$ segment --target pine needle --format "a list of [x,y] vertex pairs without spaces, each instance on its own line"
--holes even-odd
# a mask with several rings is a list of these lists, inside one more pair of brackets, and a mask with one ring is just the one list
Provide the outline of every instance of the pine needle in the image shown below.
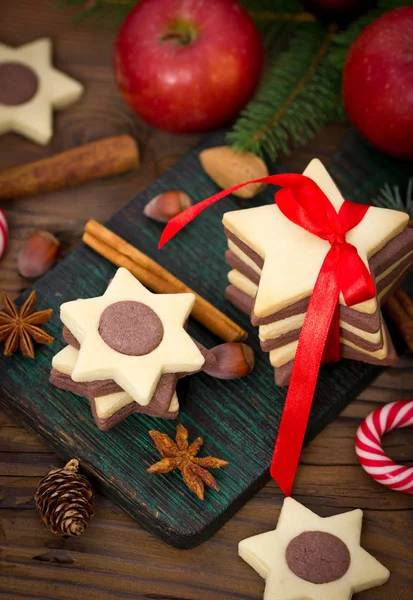
[[248,104],[228,136],[228,141],[243,150],[248,150],[258,154],[268,153],[274,159],[280,152],[289,153],[291,146],[302,145],[335,114],[340,83],[340,75],[326,62],[326,55],[332,41],[334,28],[327,29],[318,22],[302,24],[298,27],[287,50],[280,55],[273,67],[269,69],[256,98]]
[[399,184],[392,187],[387,183],[382,187],[377,197],[373,199],[372,204],[380,207],[403,211],[408,213],[411,219],[413,219],[413,177],[408,179],[407,184],[406,192],[404,195],[400,190]]

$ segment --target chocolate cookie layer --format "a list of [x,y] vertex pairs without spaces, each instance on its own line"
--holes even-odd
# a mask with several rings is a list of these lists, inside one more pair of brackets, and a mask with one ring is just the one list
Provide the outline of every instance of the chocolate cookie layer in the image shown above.
[[227,238],[233,242],[237,246],[261,269],[263,268],[264,261],[262,257],[248,246],[248,245],[239,238],[228,229],[224,226],[224,232]]
[[160,319],[153,309],[143,303],[134,301],[121,301],[108,306],[102,313],[99,324],[99,334],[108,346],[119,353],[131,356],[142,356],[151,353],[158,347],[162,340],[164,332],[162,323]]
[[[383,346],[383,340],[381,339],[377,342],[371,342],[363,338],[343,327],[340,327],[340,337],[355,344],[360,348],[369,352],[374,352],[381,349]],[[260,342],[261,349],[266,352],[282,347],[292,342],[298,341],[301,332],[301,328],[299,328],[272,339],[261,341]]]
[[[383,346],[383,340],[381,339],[377,342],[372,342],[341,326],[340,331],[340,336],[344,339],[356,345],[362,350],[373,352],[380,350]],[[262,349],[267,352],[298,340],[302,328],[298,328],[274,338],[267,340],[261,340],[260,343]],[[226,289],[226,298],[236,306],[248,314],[248,309],[252,306],[253,299],[243,292],[234,286],[228,286]],[[382,323],[379,312],[377,315],[379,325],[378,329],[380,330]]]
[[[341,355],[343,359],[348,359],[358,361],[367,362],[370,364],[381,366],[392,366],[398,359],[398,357],[392,342],[385,322],[383,322],[383,330],[387,340],[388,346],[388,352],[387,356],[383,361],[370,356],[366,359],[366,355],[349,346],[341,344]],[[291,375],[294,361],[292,360],[280,367],[274,368],[274,373],[275,383],[280,386],[285,386],[289,385]]]
[[[388,354],[385,360],[379,361],[373,357],[366,357],[366,355],[348,346],[341,345],[342,358],[347,358],[352,360],[367,361],[372,364],[387,366],[394,364],[397,360],[397,355],[385,325],[383,322],[383,328],[387,335],[388,349]],[[253,304],[253,299],[238,289],[233,286],[227,286],[225,293],[225,297],[235,306],[247,314],[249,314]],[[288,386],[292,370],[293,361],[290,361],[282,366],[274,369],[275,373],[275,381],[277,385],[284,386]],[[395,287],[399,285],[400,281],[396,280]],[[403,279],[403,274],[400,279]]]
[[38,78],[34,71],[23,64],[18,62],[6,62],[0,64],[0,104],[8,106],[14,106],[26,103],[33,98],[37,91],[38,87]]
[[[84,383],[74,382],[69,375],[63,374],[53,368],[50,377],[51,383],[57,387],[87,398],[90,404],[93,416],[99,429],[108,430],[128,416],[134,413],[144,413],[158,418],[175,419],[179,411],[170,411],[169,407],[179,379],[190,373],[175,373],[162,375],[155,390],[149,405],[143,407],[136,402],[132,402],[124,406],[107,418],[100,417],[97,410],[96,403],[100,397],[124,391],[112,380],[95,381]],[[204,357],[205,362],[201,370],[212,367],[216,361],[215,355],[195,340],[193,340]],[[62,332],[65,342],[79,350],[80,344],[67,327],[64,327]]]
[[[136,410],[136,403],[134,402],[124,406],[110,417],[106,418],[100,418],[97,414],[96,405],[96,401],[91,401],[90,405],[93,417],[99,429],[103,431],[106,431],[111,429],[126,418],[132,415],[132,414],[140,412]],[[153,413],[148,409],[144,414],[158,418],[164,418],[162,419],[172,420],[176,419],[179,413],[179,410],[173,411],[168,410],[162,414],[157,414]]]
[[[378,310],[372,314],[362,313],[344,305],[340,305],[340,318],[353,326],[370,333],[376,333],[379,328]],[[408,255],[403,258],[399,259],[399,263],[392,271],[382,278],[376,283],[378,295],[386,287],[392,284],[394,279],[402,273],[406,273],[407,269],[412,266],[413,256]],[[305,313],[308,308],[309,297],[294,304],[294,313],[292,307],[288,307],[278,312],[278,316],[282,315],[282,319],[278,318],[271,321],[266,317],[266,323],[259,323],[262,325],[268,325],[274,322],[278,321]],[[227,251],[227,261],[231,266],[257,285],[256,280],[257,274],[230,251]],[[249,310],[241,309],[251,315],[251,320],[252,324],[257,325],[257,320],[252,313],[253,309],[253,302]],[[389,293],[387,292],[385,297],[380,297],[380,305],[384,302]],[[250,271],[254,272],[255,278],[250,277]]]
[[293,539],[288,545],[285,554],[287,564],[289,568],[297,577],[315,584],[324,584],[332,582],[342,578],[348,570],[351,560],[349,551],[345,543],[339,538],[332,534],[320,531],[305,531]]
[[178,411],[168,411],[170,405],[172,396],[175,391],[177,378],[174,374],[168,375],[164,375],[160,380],[154,394],[150,404],[144,407],[133,401],[123,407],[106,418],[99,417],[97,413],[96,404],[96,399],[102,396],[111,394],[102,394],[99,396],[93,396],[90,391],[90,384],[74,382],[69,375],[61,373],[55,369],[51,369],[50,381],[54,386],[87,398],[89,401],[94,418],[99,429],[104,430],[108,430],[128,416],[134,413],[144,413],[154,417],[170,419],[174,419],[178,416]]
[[[369,260],[369,264],[371,272],[378,276],[401,258],[413,250],[413,230],[407,228],[391,240],[378,252]],[[271,323],[306,311],[311,297],[307,297],[269,315],[259,318],[252,314],[251,321],[253,325],[262,325]],[[263,263],[263,259],[255,252],[248,247],[243,241],[238,238],[231,232],[225,228],[225,232],[228,238],[254,262],[258,267],[262,269]],[[229,264],[244,274],[248,277],[247,272],[244,272],[237,266]],[[354,312],[359,312],[352,309],[348,309]]]
[[249,266],[244,263],[233,251],[227,250],[225,254],[225,258],[227,263],[234,269],[235,269],[245,276],[256,285],[258,285],[260,280],[260,275]]
[[[379,330],[381,324],[379,310],[372,314],[361,313],[343,305],[340,305],[340,319],[363,332],[376,334]],[[377,285],[377,291],[379,304],[383,304],[387,298],[400,283],[400,282],[412,268],[412,257],[409,256],[401,261],[387,276],[381,278]],[[241,290],[233,286],[228,286],[226,294],[227,299],[239,308],[250,315],[253,308],[253,298]],[[297,339],[301,328],[296,329],[273,338],[269,338],[261,341],[261,346],[264,351],[269,351]],[[348,329],[342,329],[342,336],[357,344],[359,337],[353,332],[349,332]],[[364,349],[373,351],[379,347],[378,345],[361,338],[360,344]]]

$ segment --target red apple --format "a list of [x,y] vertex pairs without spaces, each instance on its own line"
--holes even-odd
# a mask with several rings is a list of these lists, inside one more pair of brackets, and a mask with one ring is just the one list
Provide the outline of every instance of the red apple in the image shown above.
[[242,6],[236,0],[142,0],[129,14],[119,31],[115,46],[115,75],[122,96],[136,114],[153,126],[173,132],[186,132],[217,128],[233,120],[252,95],[260,79],[263,56],[262,42],[258,30]]
[[352,123],[373,145],[384,152],[399,158],[413,159],[413,5],[393,10],[385,14],[367,27],[354,42],[347,57],[343,74],[343,93],[345,108]]

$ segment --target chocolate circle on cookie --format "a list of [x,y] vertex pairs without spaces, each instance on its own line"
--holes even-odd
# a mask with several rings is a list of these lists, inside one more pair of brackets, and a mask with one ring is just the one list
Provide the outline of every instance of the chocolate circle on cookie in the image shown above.
[[164,332],[162,322],[156,313],[148,306],[140,302],[130,301],[121,301],[108,306],[102,313],[99,324],[99,333],[106,344],[119,353],[132,356],[142,356],[150,353],[158,347],[162,340]]
[[25,65],[18,62],[6,62],[0,64],[0,104],[11,106],[23,104],[31,100],[36,93],[38,88],[38,79],[36,73]]
[[304,580],[316,584],[323,584],[338,580],[344,576],[350,565],[350,554],[348,549],[344,542],[339,538],[329,533],[318,531],[305,531],[293,539],[288,545],[285,554],[287,564],[289,568],[295,575]]

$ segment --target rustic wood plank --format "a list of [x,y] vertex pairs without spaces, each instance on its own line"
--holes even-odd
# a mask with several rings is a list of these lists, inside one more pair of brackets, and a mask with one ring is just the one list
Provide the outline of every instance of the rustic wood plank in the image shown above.
[[50,453],[50,449],[45,444],[40,437],[34,435],[27,430],[23,429],[18,429],[16,432],[16,427],[8,425],[0,425],[0,454],[3,452],[39,452]]

